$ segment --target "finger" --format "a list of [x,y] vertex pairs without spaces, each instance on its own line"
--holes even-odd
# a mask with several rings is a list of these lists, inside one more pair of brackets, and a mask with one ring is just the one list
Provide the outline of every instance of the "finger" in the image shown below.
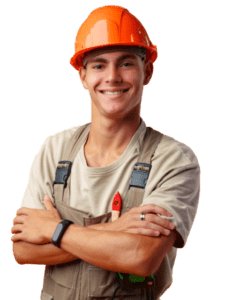
[[157,237],[161,235],[168,236],[170,234],[170,230],[168,230],[168,233],[163,232],[165,231],[160,232],[160,230],[156,230],[143,228],[137,228],[137,233],[142,235],[154,237]]
[[163,227],[166,229],[170,229],[171,230],[175,228],[175,225],[171,222],[170,221],[159,216],[154,214],[146,214],[145,217],[145,221],[150,222]]
[[22,234],[20,233],[16,233],[18,234],[14,234],[11,238],[11,241],[14,242],[20,241],[24,239],[22,239]]
[[54,207],[52,201],[48,195],[46,196],[45,196],[43,200],[44,202],[44,204],[47,210],[49,210],[53,208]]
[[170,217],[173,215],[170,213],[165,209],[157,205],[153,204],[147,204],[149,205],[140,206],[139,209],[140,212],[145,214],[151,212],[151,213],[160,214],[165,216]]
[[[164,228],[164,227],[157,225],[153,223],[145,222],[143,222],[143,225],[140,226],[144,226],[139,228],[150,230],[156,232],[154,233],[159,233],[166,236],[170,235],[170,230]],[[141,224],[142,224],[142,223],[138,223]]]
[[13,221],[14,226],[16,224],[23,224],[24,222],[24,217],[26,216],[16,216]]
[[158,231],[153,230],[144,228],[140,228],[136,227],[137,228],[133,228],[122,230],[122,231],[134,234],[137,234],[147,236],[155,237],[160,236],[160,232]]
[[142,228],[137,228],[137,233],[141,235],[152,237],[156,237],[160,236],[160,232],[155,230]]
[[31,209],[29,208],[23,207],[18,210],[17,211],[16,215],[28,215],[28,213],[29,213]]
[[146,213],[151,212],[151,213],[160,214],[165,216],[170,217],[173,215],[170,213],[164,208],[154,204],[151,204],[147,205],[141,206],[143,210],[144,207],[144,212],[142,209],[142,213]]
[[22,232],[22,225],[20,224],[16,224],[18,225],[14,225],[11,229],[11,233],[15,234],[16,233]]
[[165,227],[155,224],[151,222],[141,221],[143,222],[139,222],[139,226],[137,226],[137,227],[145,229],[152,230],[156,231],[163,235],[167,236],[171,234],[170,233],[172,229],[168,229]]

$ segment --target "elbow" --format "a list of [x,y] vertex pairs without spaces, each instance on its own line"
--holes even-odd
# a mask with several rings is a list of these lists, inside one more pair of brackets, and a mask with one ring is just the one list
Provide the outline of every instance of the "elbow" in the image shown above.
[[13,254],[15,259],[17,263],[21,265],[25,264],[25,261],[23,255],[24,252],[22,248],[23,248],[23,242],[14,242],[13,245]]
[[159,266],[157,266],[153,263],[155,262],[150,262],[146,263],[146,261],[144,262],[142,262],[139,266],[138,270],[140,271],[136,273],[136,275],[143,276],[143,277],[147,277],[151,274],[153,274],[158,270]]
[[153,255],[150,258],[148,255],[147,259],[143,259],[143,260],[140,264],[140,268],[142,271],[142,276],[146,277],[150,275],[151,274],[155,274],[159,268],[164,258],[164,256],[159,257],[158,255],[151,254]]
[[138,268],[139,272],[138,272],[135,274],[141,276],[146,277],[150,275],[150,274],[154,274],[154,273],[156,270],[154,266],[148,261],[147,263],[144,259],[143,261],[141,261]]
[[133,261],[125,268],[124,268],[123,272],[125,273],[141,276],[145,277],[149,275],[144,275],[146,274],[146,270],[142,268],[144,267],[143,266],[139,264],[135,265],[134,266],[134,261]]
[[159,268],[163,260],[168,252],[171,251],[172,247],[174,244],[176,240],[176,232],[172,231],[169,237],[162,236],[156,239],[147,237],[144,242],[143,244],[140,263],[140,268],[144,277],[151,275],[149,274],[154,274]]
[[137,264],[135,268],[133,265],[132,265],[127,273],[140,276],[145,277],[149,276],[151,273],[148,272],[148,270],[146,270],[146,266],[142,264],[138,264],[138,266]]
[[23,265],[24,263],[24,262],[21,256],[19,255],[18,254],[18,253],[13,252],[13,253],[15,260],[18,264]]
[[153,252],[152,251],[152,255],[146,255],[143,253],[142,252],[142,256],[139,257],[141,258],[138,265],[139,273],[135,273],[140,276],[147,277],[151,274],[155,274],[156,272],[159,268],[161,263],[162,263],[163,257],[160,257],[156,254],[155,256]]
[[15,257],[16,262],[21,265],[26,264],[21,260],[20,259],[20,258]]
[[159,267],[160,266],[156,267],[151,266],[148,268],[146,268],[146,265],[144,269],[143,267],[143,274],[142,272],[143,275],[141,276],[147,277],[152,274],[155,274]]
[[146,261],[144,261],[142,255],[141,257],[140,253],[136,253],[130,260],[129,258],[129,262],[126,268],[126,272],[125,270],[124,273],[127,273],[144,277],[148,276],[150,274],[146,275],[146,274],[148,271],[146,269]]

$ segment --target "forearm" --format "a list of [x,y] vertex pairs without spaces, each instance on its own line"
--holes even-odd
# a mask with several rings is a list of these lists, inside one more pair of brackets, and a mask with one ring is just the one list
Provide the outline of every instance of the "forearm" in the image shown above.
[[39,245],[29,243],[22,241],[18,241],[20,242],[14,242],[13,245],[13,253],[16,260],[19,264],[34,264],[53,265],[63,263],[74,260],[78,259],[78,257],[76,257],[56,247],[52,244],[51,243],[47,244]]
[[140,237],[141,236],[123,232],[100,230],[94,230],[89,227],[84,228],[76,225],[71,225],[65,233],[61,241],[61,247],[63,250],[68,252],[91,264],[101,268],[116,272],[121,272],[142,275],[143,271],[140,266],[142,251],[140,245]]
[[[75,256],[56,247],[52,244],[51,243],[47,244],[39,245],[29,243],[21,241],[13,243],[13,253],[17,262],[20,264],[31,264],[52,265],[64,263],[78,259],[79,258]],[[91,225],[90,227],[94,229],[102,230],[106,227],[106,223],[102,223],[104,224],[99,224]]]

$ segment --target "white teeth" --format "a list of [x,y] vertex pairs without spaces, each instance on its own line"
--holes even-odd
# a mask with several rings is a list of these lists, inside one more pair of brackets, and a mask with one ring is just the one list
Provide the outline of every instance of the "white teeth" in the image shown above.
[[111,95],[116,95],[121,94],[125,91],[112,92],[106,91],[103,92],[106,94]]

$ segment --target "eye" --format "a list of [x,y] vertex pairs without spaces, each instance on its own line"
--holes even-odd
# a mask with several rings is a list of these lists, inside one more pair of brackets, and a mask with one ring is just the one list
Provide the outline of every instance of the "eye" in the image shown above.
[[103,68],[103,65],[101,64],[96,64],[95,66],[94,64],[92,68],[94,69],[98,69],[96,70],[101,69]]
[[127,67],[132,66],[134,65],[130,62],[124,62],[121,66]]

